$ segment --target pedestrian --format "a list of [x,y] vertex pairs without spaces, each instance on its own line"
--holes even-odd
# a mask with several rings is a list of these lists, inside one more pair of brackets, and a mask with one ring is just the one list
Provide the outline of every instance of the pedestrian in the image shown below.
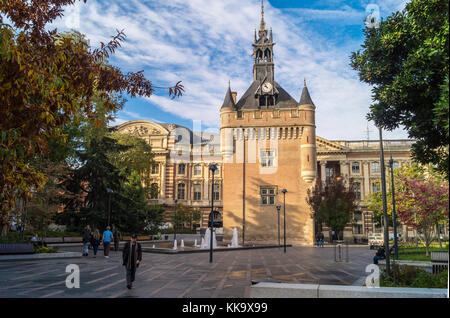
[[114,234],[114,245],[115,251],[118,251],[119,249],[119,245],[121,237],[121,235],[120,231],[116,228]]
[[137,235],[133,234],[131,237],[131,241],[127,242],[124,247],[122,256],[123,258],[123,266],[125,266],[126,272],[127,288],[130,289],[132,288],[133,281],[134,283],[136,270],[142,260],[142,251],[141,244],[137,242]]
[[316,247],[319,247],[319,234],[321,233],[317,233],[316,238]]
[[376,264],[378,264],[378,260],[383,259],[387,258],[386,257],[385,253],[385,249],[384,247],[380,247],[376,253],[376,254],[373,259],[373,263]]
[[88,250],[92,235],[91,230],[89,225],[86,225],[85,228],[82,233],[83,247],[83,252],[82,250],[83,256],[88,256]]
[[324,245],[324,234],[321,232],[320,232],[318,237],[319,239],[319,247],[322,247],[323,249]]
[[95,259],[98,249],[98,248],[101,243],[101,237],[100,233],[98,229],[95,229],[92,238],[91,244],[93,248],[94,253],[94,257]]
[[105,258],[109,258],[109,254],[111,241],[112,240],[114,236],[112,232],[111,233],[110,228],[108,225],[103,233],[103,237],[102,242],[103,240],[104,254]]

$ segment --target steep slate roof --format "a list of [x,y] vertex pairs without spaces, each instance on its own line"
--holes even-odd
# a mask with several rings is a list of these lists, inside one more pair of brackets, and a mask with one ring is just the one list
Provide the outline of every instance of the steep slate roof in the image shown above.
[[[246,109],[259,109],[259,99],[255,98],[255,94],[260,84],[258,81],[254,81],[244,94],[239,100],[236,105],[237,110]],[[277,104],[274,106],[269,106],[269,108],[294,108],[298,106],[297,102],[276,82],[274,82],[275,86],[279,93],[278,95]]]
[[309,92],[307,88],[306,83],[305,84],[302,91],[301,97],[299,102],[299,106],[304,105],[311,105],[315,106],[310,96]]
[[226,94],[224,100],[223,104],[221,108],[221,109],[225,108],[229,108],[234,109],[235,105],[231,90],[229,86]]

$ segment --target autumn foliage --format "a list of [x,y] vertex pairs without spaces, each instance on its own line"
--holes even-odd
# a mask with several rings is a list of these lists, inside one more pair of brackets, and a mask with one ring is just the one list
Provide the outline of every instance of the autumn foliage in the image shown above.
[[[65,139],[61,129],[77,114],[81,112],[94,119],[95,109],[94,96],[99,94],[107,110],[115,110],[118,106],[115,93],[126,93],[132,96],[151,96],[154,91],[153,83],[145,78],[142,71],[123,74],[119,68],[109,65],[106,60],[119,47],[125,36],[124,31],[118,31],[109,43],[101,43],[99,48],[92,50],[86,43],[75,38],[61,35],[55,30],[46,30],[46,25],[64,14],[61,7],[74,4],[76,0],[0,0],[0,213],[0,220],[4,220],[19,198],[25,199],[30,197],[30,190],[39,188],[45,181],[45,177],[29,164],[32,159],[45,154],[48,150],[48,142],[50,138]],[[178,82],[175,86],[168,88],[171,97],[180,97],[184,87]],[[4,23],[2,16],[11,20],[11,25]]]
[[430,243],[434,240],[437,226],[441,221],[448,220],[449,200],[449,187],[448,183],[437,180],[434,178],[423,179],[400,177],[401,187],[397,193],[395,201],[399,217],[403,223],[413,227],[421,232],[427,248],[427,256]]

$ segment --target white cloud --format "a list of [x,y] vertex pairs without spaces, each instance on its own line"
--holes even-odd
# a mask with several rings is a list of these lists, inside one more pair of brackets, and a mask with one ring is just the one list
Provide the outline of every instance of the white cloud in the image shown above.
[[[100,41],[107,42],[117,29],[125,29],[127,39],[111,60],[125,71],[145,70],[145,75],[159,86],[169,86],[182,79],[186,92],[181,99],[172,100],[166,96],[154,95],[148,100],[165,111],[187,119],[200,120],[207,126],[215,127],[219,126],[219,111],[230,79],[232,88],[238,92],[238,98],[246,91],[252,79],[251,45],[253,41],[253,30],[259,26],[260,16],[260,1],[229,0],[225,1],[196,0],[148,1],[131,0],[125,2],[117,0],[104,2],[92,0],[85,5],[77,2],[77,9],[80,13],[80,31],[88,36],[93,47],[97,47]],[[295,99],[299,99],[305,76],[312,97],[317,107],[316,122],[318,135],[332,139],[363,139],[366,126],[365,115],[371,102],[370,87],[359,82],[357,75],[349,66],[349,52],[327,40],[327,35],[318,34],[305,23],[292,19],[292,11],[286,12],[272,7],[265,1],[265,20],[268,27],[273,27],[275,46],[276,79]],[[354,24],[364,10],[367,1],[361,0],[361,11],[344,6],[333,10],[310,10],[300,16],[312,16],[327,23],[332,19]],[[379,0],[382,10],[388,10],[404,5],[402,0]],[[126,106],[121,115],[122,119],[136,119],[142,115],[127,113]],[[407,137],[403,132],[393,132],[387,137]],[[64,19],[54,24],[67,30]]]

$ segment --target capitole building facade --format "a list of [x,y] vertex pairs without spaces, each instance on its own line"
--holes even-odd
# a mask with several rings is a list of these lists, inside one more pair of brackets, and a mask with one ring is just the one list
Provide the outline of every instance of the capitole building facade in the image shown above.
[[[328,178],[343,177],[347,182],[351,179],[358,201],[358,208],[354,213],[353,220],[344,231],[344,238],[349,240],[367,238],[368,234],[377,231],[364,199],[369,194],[380,189],[380,161],[379,142],[375,140],[329,140],[316,136],[315,105],[310,95],[305,80],[299,101],[294,100],[275,80],[273,51],[274,45],[272,31],[268,32],[264,19],[263,6],[261,22],[253,44],[253,80],[246,92],[240,98],[228,87],[220,112],[220,134],[194,131],[182,126],[141,120],[127,122],[115,127],[119,132],[135,135],[146,140],[150,144],[155,155],[150,177],[152,187],[157,190],[149,202],[166,206],[166,218],[168,222],[176,204],[187,205],[202,211],[201,227],[206,229],[213,197],[215,210],[220,212],[224,228],[219,230],[225,241],[230,241],[233,229],[237,228],[240,241],[259,243],[278,243],[278,213],[276,207],[280,203],[281,232],[283,236],[283,218],[285,206],[287,243],[297,245],[312,245],[316,229],[309,207],[306,202],[307,190],[312,188],[318,182],[326,182]],[[392,153],[395,168],[411,162],[411,140],[384,140],[386,165]],[[218,167],[213,178],[208,166],[214,162]],[[324,228],[326,237],[331,229]]]

